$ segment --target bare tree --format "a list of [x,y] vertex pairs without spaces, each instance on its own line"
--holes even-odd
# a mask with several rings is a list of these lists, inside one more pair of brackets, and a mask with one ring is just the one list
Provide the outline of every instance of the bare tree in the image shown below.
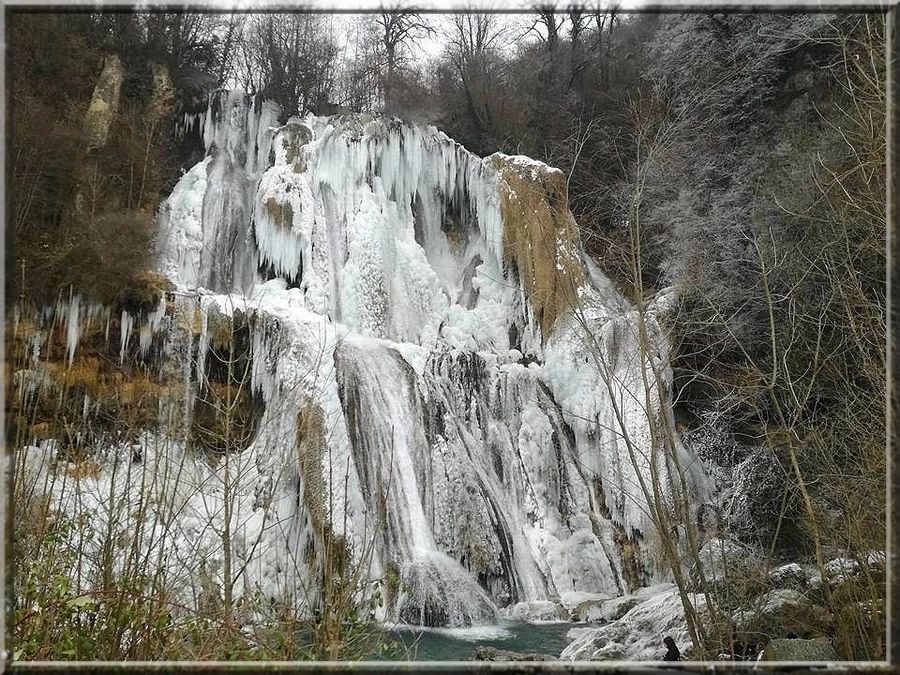
[[347,55],[343,62],[339,82],[339,102],[348,109],[355,111],[370,111],[378,109],[383,104],[383,67],[380,41],[374,15],[364,15],[355,19],[352,31],[352,39],[347,46]]
[[[532,23],[527,32],[536,34],[547,50],[551,54],[555,52],[559,44],[559,34],[562,23],[557,16],[557,11],[555,5],[551,3],[540,3],[535,8],[537,16]],[[542,25],[542,29],[538,27]]]
[[593,18],[596,31],[593,48],[599,52],[605,44],[605,51],[608,55],[610,48],[610,38],[614,28],[621,20],[616,7],[614,5],[608,8],[600,6],[594,11]]
[[502,102],[497,100],[496,82],[499,77],[497,70],[496,51],[505,32],[497,14],[469,13],[454,16],[448,39],[448,56],[453,70],[461,83],[467,109],[478,137],[484,137],[495,131],[496,114]]
[[384,71],[382,75],[382,84],[386,107],[394,107],[398,93],[398,71],[403,68],[409,56],[409,50],[424,38],[434,34],[435,30],[426,19],[416,12],[397,10],[384,10],[374,18],[380,32],[380,42],[384,58]]
[[256,15],[250,16],[242,36],[238,78],[243,88],[252,93],[258,93],[277,102],[289,114],[305,110],[320,112],[328,107],[336,85],[337,67],[339,48],[324,17],[314,15],[293,13]]

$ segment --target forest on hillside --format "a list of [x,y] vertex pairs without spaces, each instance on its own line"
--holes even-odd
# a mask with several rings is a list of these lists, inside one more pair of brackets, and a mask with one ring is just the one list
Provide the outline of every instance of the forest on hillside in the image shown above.
[[[518,15],[477,13],[445,15],[399,11],[356,15],[11,11],[7,16],[7,227],[6,231],[7,439],[17,448],[30,442],[39,414],[16,398],[14,361],[32,348],[11,333],[20,316],[82,296],[131,315],[152,312],[168,285],[156,266],[159,206],[205,151],[184,120],[206,107],[210,91],[235,88],[278,104],[282,117],[384,113],[414,124],[431,124],[478,156],[523,155],[560,169],[583,251],[639,311],[663,296],[676,298],[662,322],[669,341],[671,407],[676,431],[700,460],[713,466],[713,481],[732,498],[727,512],[697,515],[701,528],[713,529],[771,562],[804,561],[823,574],[834,559],[857,561],[852,582],[823,586],[814,612],[799,608],[784,621],[830,638],[839,659],[878,660],[885,658],[885,567],[871,566],[872,553],[886,549],[886,482],[886,26],[884,14],[764,13],[623,14],[577,6],[564,11],[546,7]],[[13,637],[28,658],[151,657],[170,617],[133,601],[90,642],[78,629],[78,602],[55,609],[46,581],[58,575],[47,533],[17,519],[12,564],[17,585]],[[282,658],[290,640],[272,632],[262,652],[194,623],[171,649],[173,658]],[[343,596],[345,615],[312,625],[316,646],[303,656],[359,658],[373,647],[357,633],[368,615]],[[767,584],[736,564],[715,592],[724,616]],[[155,622],[141,645],[122,638],[125,627],[150,616]],[[699,625],[688,632],[713,658],[719,643]]]

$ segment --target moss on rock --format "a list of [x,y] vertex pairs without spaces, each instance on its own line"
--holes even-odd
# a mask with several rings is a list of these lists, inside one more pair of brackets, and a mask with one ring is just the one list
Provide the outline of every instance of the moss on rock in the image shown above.
[[319,406],[308,400],[297,413],[297,433],[296,444],[298,456],[299,469],[304,484],[303,499],[318,529],[327,523],[327,515],[325,507],[325,498],[326,488],[323,476],[323,453],[325,445],[325,435],[324,414]]
[[291,230],[293,226],[293,209],[290,202],[281,203],[273,197],[270,197],[265,203],[266,212],[276,226],[283,228],[287,230]]

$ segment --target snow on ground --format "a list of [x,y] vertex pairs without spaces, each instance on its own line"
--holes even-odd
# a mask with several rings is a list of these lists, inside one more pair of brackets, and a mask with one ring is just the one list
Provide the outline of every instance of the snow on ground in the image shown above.
[[[691,642],[678,589],[672,584],[661,584],[641,590],[631,598],[640,602],[620,618],[598,627],[574,628],[567,635],[573,640],[563,651],[560,660],[661,660],[666,651],[662,641],[665,636],[671,636],[684,654]],[[702,596],[692,595],[692,601],[699,611],[706,605]]]

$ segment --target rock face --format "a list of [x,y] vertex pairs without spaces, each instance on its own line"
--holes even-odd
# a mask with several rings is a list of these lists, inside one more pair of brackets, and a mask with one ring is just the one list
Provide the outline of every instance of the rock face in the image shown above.
[[119,108],[121,87],[125,76],[125,69],[120,57],[114,53],[105,57],[103,67],[94,89],[84,120],[85,138],[87,149],[91,150],[105,145],[113,119]]
[[148,120],[150,126],[160,123],[164,118],[175,106],[175,90],[168,67],[163,64],[151,63],[152,83],[151,97],[148,107]]
[[[200,383],[218,377],[227,396],[226,362],[242,364],[250,381],[252,421],[239,448],[240,471],[233,487],[235,597],[250,595],[314,606],[326,546],[340,546],[364,578],[394,580],[379,609],[382,617],[418,624],[460,626],[494,622],[501,606],[549,607],[551,617],[563,593],[618,595],[630,584],[659,580],[665,573],[650,572],[656,541],[640,482],[656,471],[666,492],[673,458],[693,472],[700,468],[681,445],[655,448],[649,420],[670,415],[667,343],[656,319],[666,303],[651,304],[646,311],[651,349],[640,348],[636,312],[594,265],[584,263],[561,172],[524,157],[476,157],[438,131],[371,116],[293,119],[279,128],[277,107],[229,91],[211,96],[208,114],[185,125],[202,135],[209,154],[182,177],[160,211],[160,268],[178,290],[148,317],[121,317],[121,358],[151,359],[181,378],[189,399]],[[196,560],[205,560],[214,583],[222,583],[222,466],[194,456],[189,438],[160,432],[143,437],[142,470],[168,477],[152,487],[175,496],[169,538],[152,544],[172,562],[174,593],[189,603]],[[137,495],[136,474],[114,473],[112,459],[96,479],[96,499],[66,502],[69,510],[99,507],[105,494]],[[73,355],[90,316],[70,310]],[[34,454],[36,472],[53,460],[51,447]],[[660,378],[660,386],[644,391],[643,375]],[[172,419],[194,414],[183,400]],[[692,472],[687,478],[700,491],[704,477]],[[116,525],[124,531],[140,531],[126,520]],[[620,636],[630,653],[640,650]]]
[[102,70],[96,81],[90,102],[83,118],[84,142],[85,156],[80,159],[74,168],[76,187],[73,201],[76,215],[83,216],[87,208],[86,199],[92,172],[92,154],[106,145],[110,129],[120,106],[121,89],[126,73],[124,65],[118,55],[110,54],[104,58]]

